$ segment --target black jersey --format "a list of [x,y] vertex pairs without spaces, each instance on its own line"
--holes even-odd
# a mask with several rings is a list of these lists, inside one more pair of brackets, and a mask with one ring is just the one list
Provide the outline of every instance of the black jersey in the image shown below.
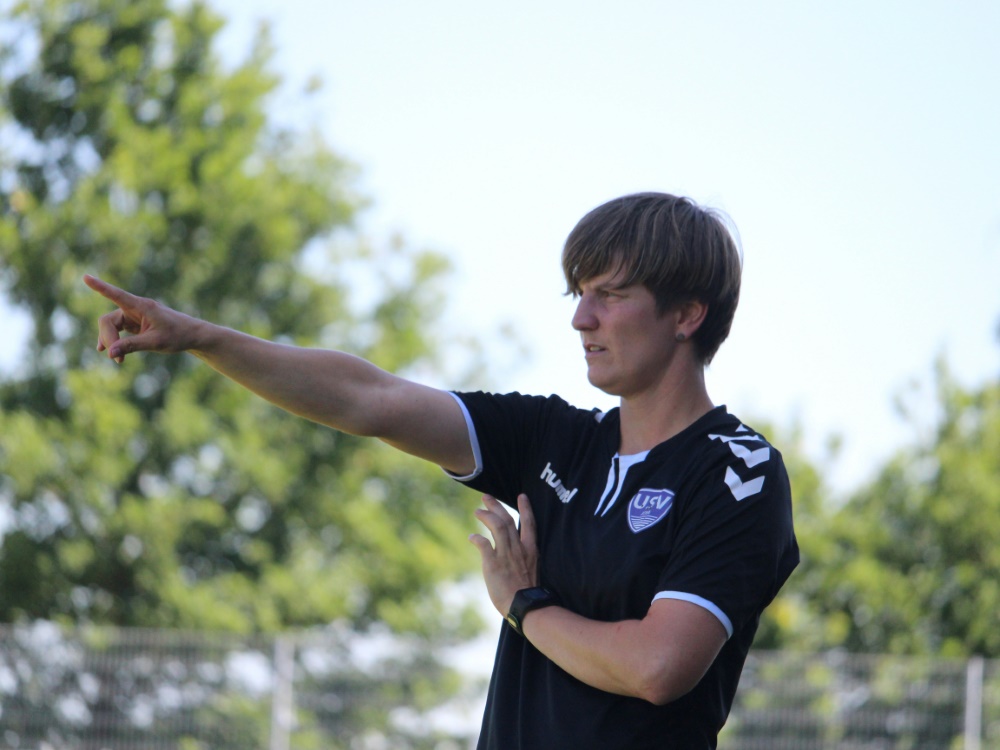
[[490,750],[658,748],[691,750],[716,747],[716,737],[729,712],[743,664],[762,613],[799,561],[792,525],[790,488],[781,456],[767,441],[719,406],[674,437],[639,455],[619,456],[619,410],[604,413],[574,408],[558,397],[464,393],[457,396],[466,411],[477,464],[476,474],[459,480],[516,508],[517,494],[527,493],[536,519],[541,584],[556,592],[565,607],[587,618],[603,621],[643,618],[656,598],[678,598],[694,602],[714,613],[730,636],[706,675],[690,693],[664,706],[591,688],[562,670],[504,624],[501,631],[478,748]]

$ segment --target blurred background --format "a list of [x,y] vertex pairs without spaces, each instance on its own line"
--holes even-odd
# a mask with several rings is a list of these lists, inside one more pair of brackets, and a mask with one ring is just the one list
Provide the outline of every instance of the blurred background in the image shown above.
[[[488,9],[452,2],[358,4],[263,0],[169,3],[158,0],[0,0],[0,614],[4,624],[0,678],[0,745],[73,747],[102,723],[129,727],[122,742],[221,747],[455,747],[475,733],[498,620],[483,606],[475,553],[467,541],[477,497],[417,461],[278,413],[185,358],[133,357],[119,369],[93,352],[96,319],[107,307],[79,282],[85,271],[203,317],[269,338],[347,349],[432,386],[560,394],[582,407],[614,405],[589,385],[559,262],[562,241],[582,214],[611,197],[647,189],[679,193],[728,213],[739,232],[745,260],[743,295],[733,332],[709,369],[710,394],[781,447],[791,470],[803,563],[763,621],[757,645],[774,659],[748,672],[724,747],[801,747],[990,747],[1000,743],[1000,344],[1000,97],[1000,6],[989,2],[795,3],[523,3]],[[774,717],[795,703],[799,734]]]

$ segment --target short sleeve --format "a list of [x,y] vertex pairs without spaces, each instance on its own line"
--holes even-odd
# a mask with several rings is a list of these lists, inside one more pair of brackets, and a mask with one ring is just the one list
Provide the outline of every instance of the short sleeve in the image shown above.
[[767,461],[751,466],[736,455],[707,472],[697,488],[678,511],[679,526],[674,549],[660,579],[656,598],[679,598],[694,601],[716,612],[731,634],[757,618],[778,592],[798,562],[799,557],[792,522],[790,485],[780,454],[768,445],[770,453]]
[[544,428],[547,412],[552,408],[544,397],[526,396],[518,393],[498,394],[479,392],[464,392],[455,394],[464,406],[472,425],[470,433],[478,444],[480,471],[469,479],[457,479],[473,489],[491,494],[512,507],[516,507],[516,498],[523,485],[528,456],[535,450],[536,441]]

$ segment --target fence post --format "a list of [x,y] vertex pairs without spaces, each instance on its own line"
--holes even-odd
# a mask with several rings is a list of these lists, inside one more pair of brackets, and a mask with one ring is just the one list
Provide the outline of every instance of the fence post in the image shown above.
[[274,641],[274,683],[272,695],[271,725],[269,750],[289,750],[294,715],[293,698],[293,687],[295,644],[290,636],[278,635]]
[[963,737],[964,735],[964,750],[980,750],[981,746],[984,678],[984,659],[980,656],[974,656],[967,662],[966,677],[965,706]]

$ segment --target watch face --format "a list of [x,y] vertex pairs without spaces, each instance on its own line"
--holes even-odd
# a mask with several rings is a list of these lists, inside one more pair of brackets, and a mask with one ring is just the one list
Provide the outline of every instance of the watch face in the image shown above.
[[551,597],[550,593],[544,589],[540,588],[533,588],[525,591],[526,598],[531,602],[545,601]]

